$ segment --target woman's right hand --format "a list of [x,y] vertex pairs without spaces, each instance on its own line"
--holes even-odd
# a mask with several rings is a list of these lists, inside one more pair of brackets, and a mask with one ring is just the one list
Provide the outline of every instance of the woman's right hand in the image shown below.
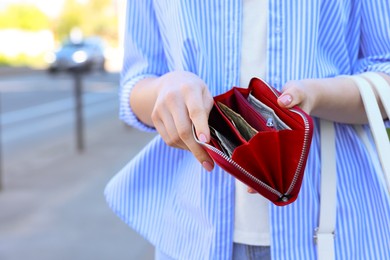
[[[211,171],[214,166],[214,162],[208,154],[195,140],[192,133],[192,124],[194,125],[198,139],[207,143],[210,139],[210,133],[208,125],[208,117],[213,105],[213,99],[204,81],[194,74],[186,71],[173,71],[153,80],[150,90],[154,91],[155,99],[153,107],[151,111],[150,118],[153,124],[165,142],[170,146],[191,151],[193,154],[206,170]],[[142,99],[137,103],[142,103]]]

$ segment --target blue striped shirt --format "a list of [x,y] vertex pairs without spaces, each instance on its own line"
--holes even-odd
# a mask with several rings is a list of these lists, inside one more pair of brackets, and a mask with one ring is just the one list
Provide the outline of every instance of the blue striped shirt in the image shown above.
[[[157,136],[110,181],[105,190],[105,194],[110,207],[129,225],[165,253],[177,259],[231,259],[232,239],[234,225],[234,179],[217,166],[211,174],[204,171],[201,166],[189,152],[169,147]],[[192,0],[130,0],[127,6],[127,21],[125,43],[125,53],[120,94],[120,118],[132,126],[147,131],[155,131],[139,122],[129,106],[129,93],[136,82],[146,77],[156,77],[173,70],[186,70],[197,74],[207,83],[213,95],[220,94],[239,84],[242,8],[241,0],[212,0],[208,1]],[[342,74],[357,74],[366,71],[378,71],[390,74],[390,0],[299,0],[293,1],[271,0],[269,6],[267,49],[268,53],[266,81],[280,90],[286,81],[295,79],[331,77]],[[382,180],[375,171],[368,152],[351,125],[335,124],[336,129],[337,197],[337,212],[335,244],[337,259],[390,259],[390,200]],[[296,202],[284,207],[278,207],[270,204],[271,240],[272,258],[277,259],[317,259],[316,246],[313,240],[314,231],[318,224],[320,191],[320,154],[319,131],[316,125],[310,152],[299,197]]]

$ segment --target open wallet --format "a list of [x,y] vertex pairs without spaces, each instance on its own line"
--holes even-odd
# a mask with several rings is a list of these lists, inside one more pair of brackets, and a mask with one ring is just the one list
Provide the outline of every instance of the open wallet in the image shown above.
[[209,116],[209,124],[211,139],[209,143],[201,142],[194,133],[195,138],[204,148],[218,165],[239,180],[255,190],[276,205],[281,206],[287,205],[296,200],[300,189],[313,133],[313,123],[312,118],[299,108],[295,107],[290,109],[282,108],[276,103],[280,93],[261,79],[253,78],[247,88],[234,87],[225,93],[214,97],[214,105]]

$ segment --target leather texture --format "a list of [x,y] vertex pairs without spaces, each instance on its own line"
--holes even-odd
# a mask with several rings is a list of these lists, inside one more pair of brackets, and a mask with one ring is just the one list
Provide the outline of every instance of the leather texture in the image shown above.
[[[289,204],[296,200],[300,189],[313,132],[313,123],[311,117],[297,107],[290,109],[280,108],[277,102],[277,98],[281,94],[261,79],[253,78],[247,88],[234,87],[229,91],[213,98],[215,102],[208,121],[213,133],[216,132],[209,143],[200,142],[217,164],[238,179],[252,188],[275,204],[281,206]],[[236,113],[224,113],[228,110],[219,104],[220,102]],[[228,153],[229,147],[233,147],[232,151]],[[246,137],[249,132],[251,134],[250,138]],[[240,129],[243,125],[245,129]],[[247,124],[241,121],[245,120]]]

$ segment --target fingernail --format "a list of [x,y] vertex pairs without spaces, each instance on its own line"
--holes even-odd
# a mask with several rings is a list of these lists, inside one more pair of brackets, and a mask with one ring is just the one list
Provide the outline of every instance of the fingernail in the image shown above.
[[253,188],[249,187],[247,189],[248,194],[249,193],[255,193],[256,192]]
[[210,172],[210,170],[211,172],[213,168],[213,164],[207,161],[204,161],[202,164],[202,165],[206,170]]
[[202,142],[206,143],[207,141],[206,137],[202,132],[199,136],[199,140]]
[[285,96],[281,96],[279,99],[282,104],[286,106],[289,106],[287,105],[291,104],[292,100],[292,97],[289,95],[283,95]]

